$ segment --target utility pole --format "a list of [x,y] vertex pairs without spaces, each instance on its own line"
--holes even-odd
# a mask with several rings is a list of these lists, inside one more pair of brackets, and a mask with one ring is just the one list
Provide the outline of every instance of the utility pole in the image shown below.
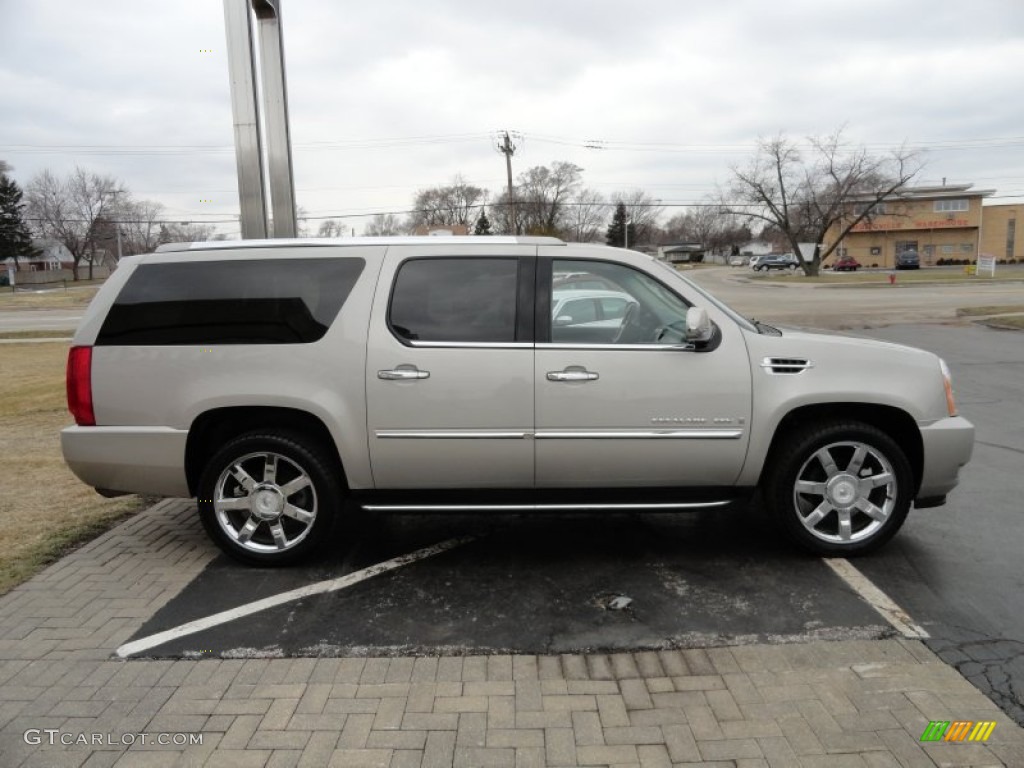
[[120,189],[116,189],[111,192],[114,202],[114,214],[118,219],[113,222],[115,227],[117,252],[117,263],[119,263],[122,257],[121,223],[122,212],[120,206],[120,200],[118,196],[125,193],[128,190]]
[[520,234],[514,192],[512,173],[511,159],[517,147],[512,144],[508,131],[503,131],[503,143],[498,145],[498,150],[504,154],[506,159],[508,193],[508,197],[511,208],[511,216],[515,235]]

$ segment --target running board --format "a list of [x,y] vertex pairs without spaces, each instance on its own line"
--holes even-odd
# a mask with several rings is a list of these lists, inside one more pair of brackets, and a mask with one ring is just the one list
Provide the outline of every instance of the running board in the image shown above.
[[362,508],[368,511],[383,512],[466,512],[470,511],[503,512],[538,511],[554,512],[565,511],[660,511],[717,508],[733,503],[728,500],[701,502],[627,503],[505,504],[362,504]]

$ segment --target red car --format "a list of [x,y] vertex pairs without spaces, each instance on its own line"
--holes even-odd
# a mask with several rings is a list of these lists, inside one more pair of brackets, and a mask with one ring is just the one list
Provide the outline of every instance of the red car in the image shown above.
[[855,271],[862,266],[852,256],[843,256],[836,260],[833,265],[833,271]]

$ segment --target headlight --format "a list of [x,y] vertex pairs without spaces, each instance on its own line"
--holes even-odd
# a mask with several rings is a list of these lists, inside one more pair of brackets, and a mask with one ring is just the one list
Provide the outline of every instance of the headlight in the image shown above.
[[944,360],[939,358],[940,369],[943,379],[947,405],[949,417],[957,416],[957,409],[955,404],[951,380],[951,375],[948,367]]

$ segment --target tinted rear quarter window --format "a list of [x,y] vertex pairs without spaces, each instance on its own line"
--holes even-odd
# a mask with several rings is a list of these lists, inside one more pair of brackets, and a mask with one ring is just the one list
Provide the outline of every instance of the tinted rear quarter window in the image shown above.
[[366,264],[358,258],[275,259],[181,262],[140,265],[125,284],[104,322],[95,344],[99,345],[281,344],[315,342],[325,335]]

